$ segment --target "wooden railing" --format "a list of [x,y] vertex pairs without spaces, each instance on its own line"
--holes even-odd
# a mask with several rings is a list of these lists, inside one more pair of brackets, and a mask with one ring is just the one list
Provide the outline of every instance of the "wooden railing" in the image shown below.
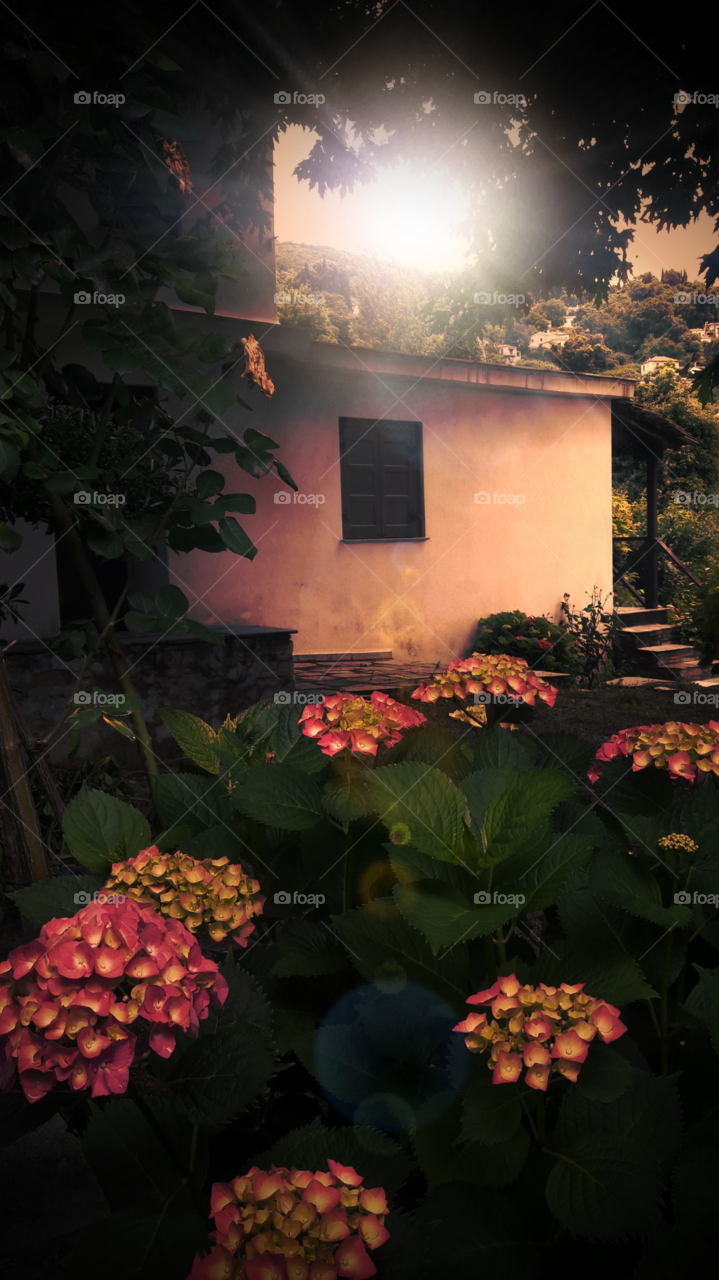
[[[644,608],[655,608],[659,607],[658,582],[658,565],[660,552],[666,555],[677,568],[699,588],[702,584],[659,536],[649,537],[645,536],[613,537],[614,546],[635,543],[639,544],[635,550],[631,550],[624,564],[616,575],[615,581],[621,583]],[[641,565],[642,569],[643,583],[643,595],[630,583],[628,575]]]

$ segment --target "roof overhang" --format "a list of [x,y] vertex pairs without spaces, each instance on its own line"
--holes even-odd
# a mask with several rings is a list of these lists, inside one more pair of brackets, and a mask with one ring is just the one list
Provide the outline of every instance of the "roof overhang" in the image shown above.
[[666,449],[679,449],[689,444],[697,444],[696,439],[682,427],[629,399],[612,399],[612,451],[614,456],[632,457],[638,460],[645,460],[651,457],[660,457]]

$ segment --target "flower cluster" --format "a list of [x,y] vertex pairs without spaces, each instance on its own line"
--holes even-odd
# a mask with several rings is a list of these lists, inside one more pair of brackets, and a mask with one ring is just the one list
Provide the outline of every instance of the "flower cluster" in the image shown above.
[[0,1088],[11,1088],[16,1066],[27,1101],[36,1102],[58,1082],[68,1082],[72,1090],[90,1089],[92,1097],[126,1092],[137,1037],[128,1029],[139,1017],[152,1025],[148,1044],[163,1057],[169,1057],[174,1048],[177,1028],[196,1036],[211,1003],[219,1008],[227,996],[227,984],[213,961],[205,959],[191,934],[177,920],[165,920],[151,909],[129,901],[119,905],[92,902],[70,918],[54,919],[44,925],[37,940],[15,949],[0,966]]
[[453,1029],[465,1034],[465,1043],[472,1052],[484,1052],[491,1048],[488,1063],[495,1084],[516,1082],[526,1067],[524,1081],[530,1088],[546,1091],[550,1075],[553,1070],[575,1083],[589,1046],[597,1033],[606,1044],[618,1038],[626,1031],[616,1007],[582,993],[584,984],[534,987],[521,985],[515,974],[498,979],[491,987],[468,998],[467,1004],[490,1006],[491,1013],[472,1013]]
[[330,757],[347,748],[356,753],[376,756],[379,743],[392,746],[401,740],[400,730],[423,725],[427,719],[424,715],[407,707],[381,692],[374,692],[369,701],[357,695],[338,693],[325,699],[324,703],[307,705],[300,718],[303,734],[318,740],[322,753]]
[[113,864],[111,876],[104,889],[121,890],[125,896],[142,904],[152,905],[164,916],[180,921],[193,933],[205,922],[214,941],[222,941],[228,934],[242,947],[247,947],[247,937],[256,929],[250,918],[261,913],[266,898],[259,893],[259,882],[246,876],[240,864],[229,863],[228,858],[196,860],[177,851],[174,855],[162,854],[153,846],[140,851],[135,858]]
[[686,834],[678,833],[674,833],[660,838],[658,842],[658,848],[668,852],[683,853],[691,857],[698,853],[699,847],[693,839]]
[[377,1273],[366,1249],[375,1250],[390,1237],[384,1224],[388,1205],[383,1188],[364,1189],[361,1176],[352,1168],[328,1159],[329,1173],[273,1167],[268,1173],[255,1167],[229,1184],[213,1184],[210,1209],[215,1225],[215,1248],[206,1256],[197,1255],[189,1280],[336,1280],[337,1276],[363,1280]]
[[[486,694],[535,706],[536,697],[553,707],[557,690],[529,669],[526,659],[504,655],[475,653],[469,658],[456,660],[449,664],[447,671],[422,682],[412,694],[413,698],[432,703],[442,698],[458,698],[464,701],[469,695]],[[486,724],[486,712],[481,703],[450,713],[451,717],[472,724]]]
[[710,720],[708,725],[687,724],[675,722],[638,726],[620,731],[599,749],[588,775],[593,784],[601,775],[601,763],[617,758],[632,756],[632,771],[636,772],[652,765],[658,768],[667,768],[672,775],[693,781],[699,773],[712,772],[719,776],[719,723]]

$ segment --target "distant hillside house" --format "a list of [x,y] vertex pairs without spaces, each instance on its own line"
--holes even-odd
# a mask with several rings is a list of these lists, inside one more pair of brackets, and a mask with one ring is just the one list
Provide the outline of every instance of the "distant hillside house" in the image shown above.
[[516,363],[520,358],[520,352],[518,348],[509,344],[500,344],[497,348],[498,354],[508,359],[509,363]]
[[662,356],[652,356],[641,364],[641,375],[652,374],[668,366],[677,367],[677,362],[675,358]]
[[706,326],[703,328],[696,328],[687,330],[688,335],[694,338],[703,344],[707,344],[711,342],[712,338],[710,334],[706,332]]
[[562,348],[572,335],[568,332],[559,330],[552,330],[548,332],[541,332],[533,334],[529,342],[530,349],[541,349],[556,346]]

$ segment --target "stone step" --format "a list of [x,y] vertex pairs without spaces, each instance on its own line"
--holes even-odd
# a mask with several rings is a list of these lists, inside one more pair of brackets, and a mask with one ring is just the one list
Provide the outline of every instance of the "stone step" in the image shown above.
[[666,607],[661,607],[649,609],[635,606],[617,607],[615,612],[623,627],[632,627],[636,625],[657,624],[668,623],[668,611]]
[[626,647],[639,648],[675,641],[679,627],[672,624],[652,624],[644,625],[625,627],[620,638]]
[[663,643],[665,644],[643,646],[636,651],[637,660],[653,666],[658,663],[662,665],[669,665],[673,667],[696,665],[699,655],[697,651],[691,646],[674,643]]

